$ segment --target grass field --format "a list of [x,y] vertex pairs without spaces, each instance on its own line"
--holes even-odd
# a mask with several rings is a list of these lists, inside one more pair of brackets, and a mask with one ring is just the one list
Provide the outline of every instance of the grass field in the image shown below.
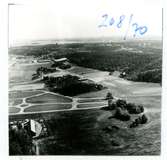
[[14,106],[18,105],[22,103],[22,99],[9,99],[9,105],[10,103],[13,107]]
[[78,100],[79,103],[83,103],[96,102],[103,102],[104,100],[105,99],[100,99],[96,98],[98,99],[84,99]]
[[79,108],[85,108],[98,107],[106,105],[107,107],[107,102],[101,102],[103,103],[99,103],[85,104],[80,104],[76,107]]
[[87,68],[78,66],[74,66],[71,68],[67,70],[70,72],[76,74],[82,75],[86,74],[100,72],[97,70],[93,70],[95,69]]
[[44,92],[40,91],[36,91],[38,90],[34,91],[20,91],[10,92],[9,95],[9,99],[16,98],[23,98],[35,95],[42,93]]
[[9,107],[9,113],[13,113],[11,114],[16,113],[17,113],[21,110],[19,108],[13,107]]
[[57,110],[65,109],[69,109],[73,106],[70,104],[47,104],[43,105],[34,105],[30,107],[25,109],[24,112],[37,112],[42,111]]
[[26,64],[15,64],[15,65],[10,67],[9,74],[9,78],[10,82],[15,83],[19,83],[24,82],[31,81],[32,77],[32,73],[33,74],[35,73],[37,68],[42,67],[50,67],[51,64],[28,64],[24,63]]
[[54,95],[49,93],[44,94],[42,95],[29,98],[26,99],[26,102],[29,103],[65,103],[68,102],[66,103],[71,102],[73,101],[69,98],[58,95]]

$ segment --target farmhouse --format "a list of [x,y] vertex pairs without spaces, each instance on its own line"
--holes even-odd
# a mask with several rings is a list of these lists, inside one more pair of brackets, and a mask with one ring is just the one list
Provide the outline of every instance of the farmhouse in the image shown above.
[[30,119],[32,120],[28,120],[23,123],[24,130],[25,128],[32,136],[34,138],[38,137],[41,133],[42,129],[42,125],[38,122],[34,120]]
[[57,59],[52,59],[53,65],[52,63],[52,67],[62,67],[62,69],[70,68],[72,66],[68,63],[68,59],[66,58],[61,58]]

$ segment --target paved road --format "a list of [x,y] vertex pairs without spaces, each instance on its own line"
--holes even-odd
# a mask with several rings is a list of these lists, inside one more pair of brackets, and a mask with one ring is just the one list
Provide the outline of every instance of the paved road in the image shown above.
[[[22,98],[22,103],[13,107],[18,108],[21,110],[17,113],[10,113],[10,115],[14,115],[27,114],[46,113],[55,112],[66,111],[79,110],[94,109],[101,108],[107,106],[108,102],[107,101],[104,97],[88,98],[74,98],[67,96],[59,95],[59,94],[46,91],[43,91],[43,93],[38,94],[31,96],[27,96],[29,97]],[[43,95],[48,93],[52,95],[55,95],[64,97],[72,99],[72,102],[68,102],[52,103],[28,103],[26,100],[26,99]],[[70,104],[73,106],[69,109],[56,109],[45,111],[41,111],[41,110],[33,112],[26,112],[24,111],[25,109],[30,107],[36,105],[40,105],[45,106],[53,104],[51,105],[64,104]],[[78,105],[86,105],[90,107],[85,107],[79,108]],[[89,106],[93,104],[99,104],[96,106],[91,107]],[[82,100],[88,100],[88,102],[78,102]],[[24,105],[26,107],[21,107]],[[21,99],[20,97],[19,99]],[[91,101],[92,99],[92,103]],[[95,101],[96,100],[98,101]],[[99,105],[100,104],[102,105]]]

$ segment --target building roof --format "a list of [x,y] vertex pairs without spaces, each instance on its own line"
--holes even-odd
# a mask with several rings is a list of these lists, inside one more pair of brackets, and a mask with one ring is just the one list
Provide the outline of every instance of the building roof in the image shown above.
[[30,125],[31,131],[35,133],[35,137],[38,137],[40,134],[42,130],[42,125],[36,121],[32,120],[30,120]]
[[69,60],[66,58],[61,58],[60,59],[56,59],[53,61],[57,62],[61,62]]

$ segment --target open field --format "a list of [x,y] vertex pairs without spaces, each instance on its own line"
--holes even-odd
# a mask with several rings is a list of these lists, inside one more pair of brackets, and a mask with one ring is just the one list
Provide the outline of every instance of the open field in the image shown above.
[[44,84],[42,83],[27,83],[25,84],[17,84],[10,86],[10,90],[13,91],[17,91],[21,90],[24,91],[35,90],[39,90],[44,88]]
[[60,95],[61,96],[48,93],[45,93],[45,94],[33,97],[27,98],[26,101],[28,103],[61,103],[65,102],[63,103],[68,102],[66,103],[71,102],[73,101],[71,99]]
[[34,74],[36,70],[36,69],[43,66],[44,67],[50,67],[51,65],[50,63],[42,64],[37,64],[31,63],[29,64],[25,63],[25,62],[20,64],[20,61],[23,61],[21,60],[18,62],[17,62],[10,66],[9,71],[9,79],[10,83],[18,83],[27,82],[31,81],[33,73]]
[[21,90],[14,92],[10,92],[9,95],[9,99],[15,98],[13,99],[18,98],[23,98],[27,97],[32,96],[43,93],[42,91],[36,91],[38,90],[32,91],[19,91]]
[[86,104],[80,104],[76,107],[79,108],[89,108],[90,107],[91,108],[99,106],[107,106],[107,102],[101,102],[97,103],[94,103],[90,104],[92,103]]
[[34,105],[29,107],[25,109],[24,108],[24,112],[38,112],[43,111],[56,110],[65,109],[69,109],[73,106],[70,104],[44,104],[42,105]]
[[83,103],[96,102],[103,102],[105,100],[103,99],[93,98],[95,99],[84,99],[78,100],[78,103]]
[[70,72],[76,74],[83,75],[92,73],[96,73],[100,71],[94,69],[88,68],[83,67],[74,65],[74,66],[67,70]]
[[[128,127],[129,123],[114,119],[108,119],[111,115],[110,111],[105,111],[97,109],[92,110],[83,110],[67,112],[48,113],[44,113],[29,115],[19,115],[13,119],[17,120],[25,118],[42,119],[48,120],[47,125],[50,128],[52,128],[51,132],[54,137],[49,141],[44,141],[40,145],[40,155],[57,155],[66,153],[68,155],[122,155],[158,155],[160,152],[160,130],[159,121],[152,123],[152,119],[157,117],[152,117],[146,125],[129,130]],[[108,126],[116,126],[120,129],[107,132],[102,129]],[[113,146],[112,143],[114,141],[121,145],[119,146]],[[156,143],[151,143],[156,140]]]
[[[124,42],[126,43],[88,44],[68,44],[44,46],[22,47],[22,49],[14,49],[15,52],[19,52],[20,56],[24,51],[23,63],[16,63],[11,65],[9,77],[10,79],[9,96],[10,100],[9,115],[9,120],[34,119],[44,119],[49,133],[53,139],[46,141],[42,141],[39,145],[41,155],[117,155],[160,155],[161,137],[161,85],[158,83],[136,82],[119,78],[119,74],[126,68],[129,76],[133,79],[138,73],[157,69],[161,70],[161,46],[145,44],[142,42]],[[55,93],[48,92],[43,86],[43,82],[38,83],[31,80],[33,74],[38,67],[49,67],[50,63],[42,64],[35,64],[26,61],[26,54],[31,54],[37,57],[43,55],[47,56],[44,51],[45,46],[50,53],[49,58],[68,57],[72,65],[71,69],[63,70],[59,69],[57,73],[52,73],[48,76],[57,76],[65,74],[71,74],[79,76],[83,78],[91,80],[104,86],[103,90],[85,93],[72,97],[67,97],[59,95]],[[131,119],[127,122],[108,117],[113,116],[111,111],[103,110],[102,106],[107,105],[107,101],[103,100],[110,91],[116,99],[121,98],[129,102],[137,104],[142,104],[144,108],[144,113],[148,118],[148,122],[135,128],[128,127],[139,115],[131,115]],[[155,73],[151,80],[155,80],[155,82],[160,82],[160,79],[156,79]],[[105,127],[109,127],[108,131]],[[31,49],[32,53],[28,51]]]
[[24,101],[21,99],[9,99],[9,105],[11,106],[15,106],[20,104]]
[[13,113],[11,114],[16,113],[17,113],[21,110],[19,108],[13,107],[9,107],[9,113]]

